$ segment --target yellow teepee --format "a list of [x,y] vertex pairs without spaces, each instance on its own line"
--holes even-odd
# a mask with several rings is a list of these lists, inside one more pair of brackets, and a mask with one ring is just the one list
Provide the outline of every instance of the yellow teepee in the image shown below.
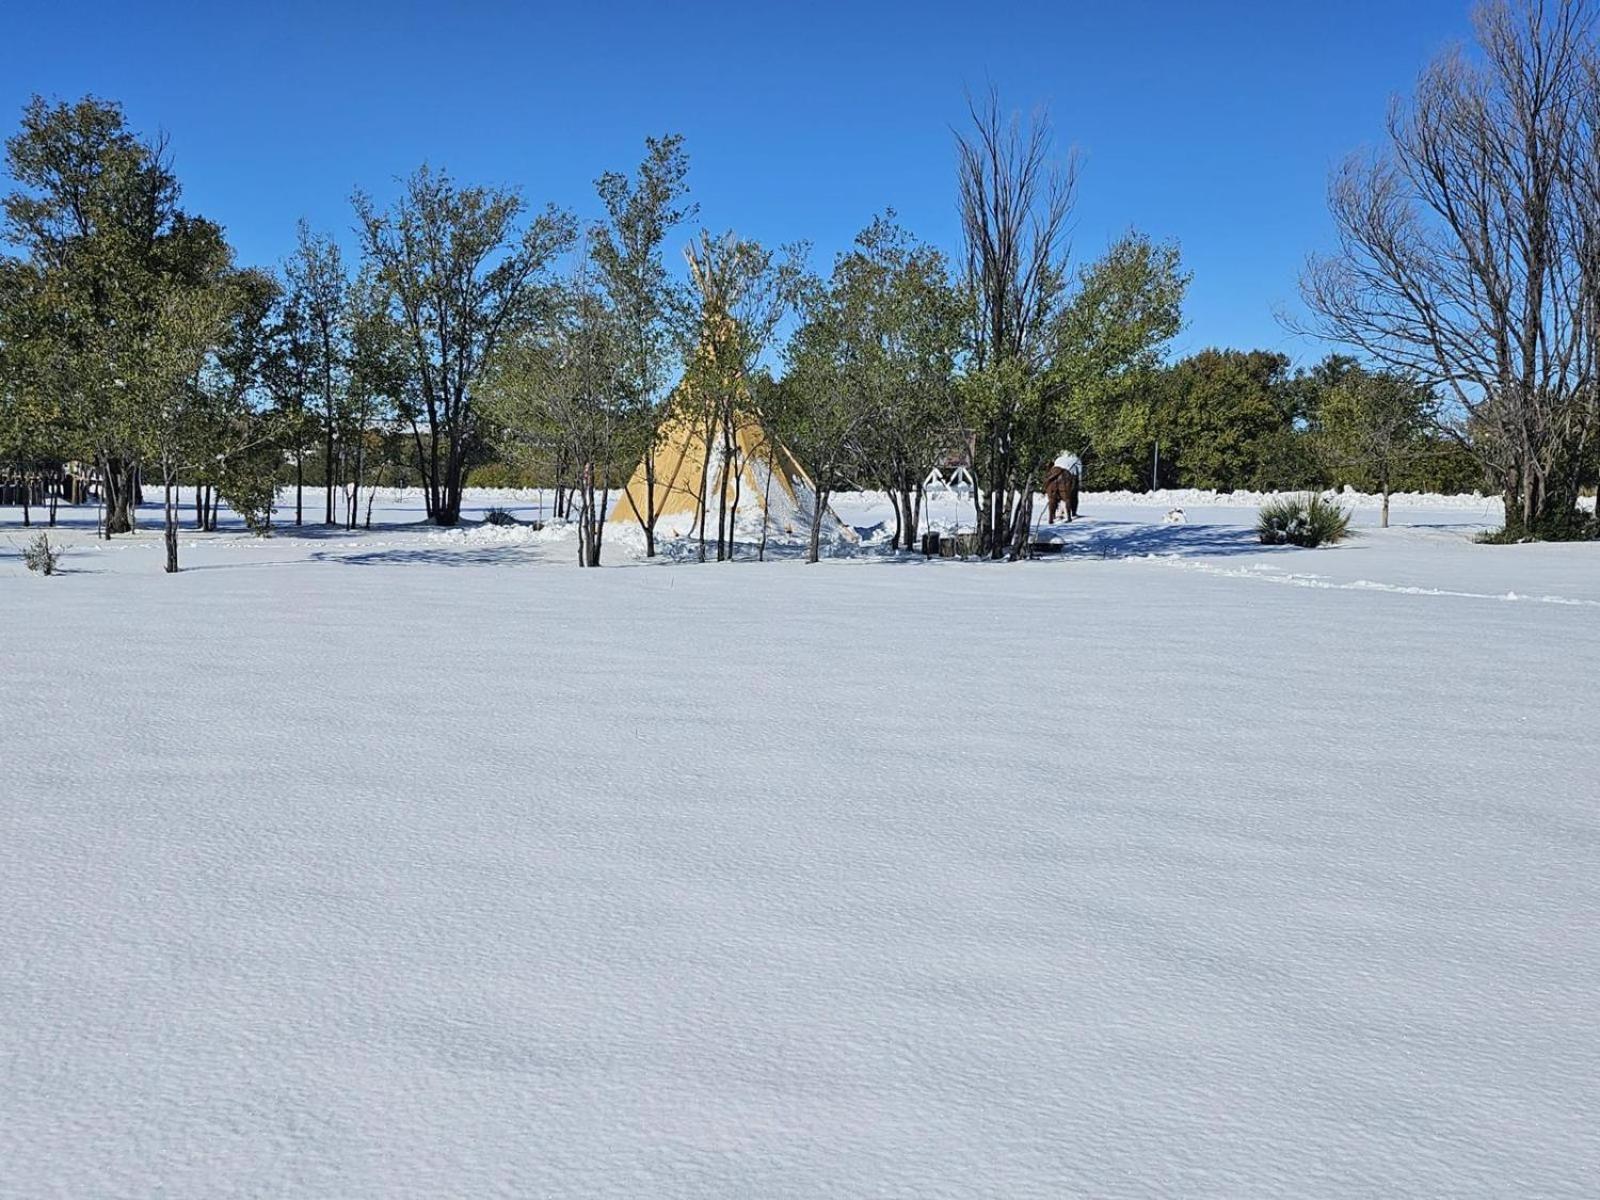
[[[816,496],[809,478],[788,449],[771,437],[754,413],[740,408],[735,412],[731,454],[727,452],[723,430],[714,427],[710,448],[706,443],[707,415],[690,410],[674,413],[659,428],[654,456],[656,535],[669,538],[690,536],[699,526],[701,488],[704,481],[708,527],[715,527],[725,494],[736,528],[764,523],[773,536],[798,536],[809,531]],[[640,463],[611,511],[610,523],[641,525],[648,511],[649,491],[645,462]],[[831,511],[824,509],[825,531],[833,535],[845,530]]]
[[[641,461],[608,516],[609,523],[643,525],[650,515],[652,498],[658,537],[679,538],[716,525],[725,513],[732,530],[756,530],[778,537],[809,534],[816,500],[813,484],[793,455],[764,429],[742,380],[738,381],[738,399],[732,407],[731,430],[724,426],[723,414],[695,394],[687,377],[673,398],[668,415],[655,434],[653,497],[646,462]],[[690,246],[684,255],[705,299],[702,338],[694,354],[702,366],[716,364],[719,344],[731,341],[733,322],[720,298],[722,292]],[[824,536],[855,540],[854,532],[826,507],[821,514]],[[702,498],[706,517],[702,525]]]

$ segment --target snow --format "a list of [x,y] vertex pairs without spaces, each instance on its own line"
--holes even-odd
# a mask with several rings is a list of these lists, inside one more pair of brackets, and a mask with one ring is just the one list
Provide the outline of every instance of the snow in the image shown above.
[[[1593,1196],[1600,1173],[1600,747],[1590,716],[1600,659],[1600,546],[1474,546],[1488,502],[1397,501],[1390,531],[1361,503],[1352,542],[1316,552],[1254,545],[1251,504],[1170,493],[1149,503],[1089,493],[1061,556],[1013,566],[894,558],[871,540],[841,561],[648,566],[608,539],[609,571],[577,571],[570,530],[420,527],[415,497],[380,495],[374,531],[184,534],[182,575],[163,576],[158,527],[105,546],[71,513],[65,575],[45,580],[22,570],[17,511],[0,509],[0,781],[0,1196],[1099,1197]],[[872,495],[839,498],[840,517],[863,529],[892,517]],[[548,497],[481,493],[468,515],[494,504],[549,519]]]

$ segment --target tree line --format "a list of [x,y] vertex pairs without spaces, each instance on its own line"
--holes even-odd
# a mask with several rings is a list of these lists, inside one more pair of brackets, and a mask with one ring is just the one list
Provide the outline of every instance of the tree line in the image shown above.
[[[237,265],[219,224],[185,210],[166,141],[139,137],[114,102],[32,100],[6,148],[5,242],[0,264],[0,479],[31,503],[45,487],[92,476],[107,538],[134,528],[142,488],[161,487],[168,570],[177,569],[178,485],[195,488],[195,524],[212,528],[221,502],[263,532],[275,522],[357,526],[380,483],[420,485],[430,521],[454,525],[473,470],[552,485],[576,528],[580,564],[600,563],[607,515],[618,495],[655,554],[663,427],[690,425],[705,453],[694,533],[702,560],[733,558],[741,422],[753,415],[804,464],[815,486],[811,558],[829,495],[846,488],[882,489],[893,501],[896,546],[914,544],[929,467],[960,462],[973,474],[980,551],[999,558],[1024,551],[1041,473],[1063,447],[1081,451],[1093,487],[1279,488],[1353,484],[1375,490],[1492,488],[1505,495],[1509,534],[1556,537],[1587,529],[1576,500],[1595,474],[1600,272],[1600,71],[1586,0],[1487,5],[1479,14],[1480,55],[1450,54],[1425,71],[1414,100],[1393,110],[1389,152],[1345,166],[1330,189],[1340,250],[1309,265],[1303,287],[1319,333],[1354,349],[1301,372],[1274,352],[1214,348],[1171,361],[1190,278],[1176,245],[1131,229],[1090,262],[1073,263],[1065,242],[1079,183],[1076,157],[1058,154],[1047,116],[1010,115],[993,92],[972,101],[955,149],[962,242],[955,256],[918,239],[886,210],[820,275],[809,269],[805,244],[768,248],[733,233],[684,232],[697,216],[681,137],[648,138],[638,166],[596,180],[596,217],[529,205],[516,189],[465,184],[427,165],[410,174],[388,206],[354,193],[355,263],[332,237],[301,224],[293,253],[276,271]],[[685,272],[668,268],[670,243],[684,245]],[[645,488],[622,492],[637,467]]]

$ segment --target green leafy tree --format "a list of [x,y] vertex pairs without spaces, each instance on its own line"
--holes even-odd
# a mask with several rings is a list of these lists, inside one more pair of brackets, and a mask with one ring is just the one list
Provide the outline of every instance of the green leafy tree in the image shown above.
[[396,323],[403,329],[416,385],[415,403],[403,415],[412,423],[429,518],[439,525],[455,525],[459,520],[465,473],[481,437],[476,396],[505,341],[524,323],[535,318],[544,293],[543,277],[560,252],[570,246],[576,233],[573,217],[552,207],[525,222],[526,204],[516,192],[501,188],[457,185],[447,174],[423,166],[409,177],[398,200],[384,212],[360,191],[353,196],[364,252],[389,294]]
[[[38,276],[29,263],[0,258],[0,478],[8,475],[16,481],[25,526],[31,524],[31,509],[38,487],[48,476],[61,484],[60,466],[76,448],[70,410],[49,384],[51,374],[39,356],[39,324],[48,322],[48,311],[33,299]],[[51,491],[48,521],[53,526],[56,520],[55,491]]]
[[1103,257],[1083,269],[1059,322],[1052,380],[1058,405],[1054,448],[1047,443],[1042,452],[1052,457],[1062,447],[1079,449],[1090,461],[1100,486],[1134,488],[1148,478],[1142,471],[1155,457],[1155,448],[1165,432],[1160,427],[1157,381],[1166,346],[1183,328],[1182,305],[1191,276],[1182,269],[1178,248],[1133,230],[1115,242]]
[[636,419],[632,381],[628,379],[622,323],[594,279],[593,264],[584,257],[572,278],[555,294],[547,319],[524,329],[504,353],[485,390],[486,411],[527,445],[557,446],[577,470],[572,493],[576,502],[580,567],[600,566],[610,489],[628,467],[625,456],[631,448],[630,428]]
[[896,513],[896,545],[913,546],[920,520],[923,480],[930,468],[960,442],[954,372],[961,352],[966,314],[960,292],[952,285],[945,257],[936,249],[917,242],[897,224],[892,210],[877,218],[856,237],[853,248],[838,258],[828,288],[811,304],[811,328],[795,343],[814,378],[824,353],[817,340],[825,338],[842,397],[860,413],[859,426],[851,431],[861,459],[856,469],[863,482],[885,487]]
[[1152,419],[1163,432],[1163,469],[1168,473],[1163,482],[1177,486],[1231,490],[1246,488],[1268,489],[1303,486],[1317,474],[1317,464],[1302,432],[1306,419],[1306,391],[1292,381],[1287,356],[1271,352],[1208,349],[1174,364],[1159,377]]
[[128,129],[120,106],[92,98],[52,105],[37,96],[25,109],[21,130],[6,142],[6,167],[19,188],[4,198],[5,238],[23,253],[21,302],[30,309],[30,378],[37,395],[53,395],[67,413],[61,427],[72,431],[76,451],[97,464],[106,512],[106,536],[133,529],[140,465],[152,441],[170,427],[171,367],[187,355],[176,350],[197,327],[195,293],[215,279],[225,248],[219,228],[178,208],[180,189],[161,141],[144,142]]
[[670,230],[695,216],[696,206],[684,202],[688,162],[680,135],[646,140],[646,156],[633,178],[609,171],[595,185],[608,216],[591,231],[590,248],[597,284],[610,308],[617,341],[616,381],[628,419],[620,433],[628,438],[641,463],[644,485],[642,498],[626,490],[624,501],[645,534],[647,558],[656,555],[655,532],[659,516],[656,465],[662,410],[677,366],[688,310],[687,300],[666,271],[661,248]]
[[349,282],[338,245],[328,236],[314,233],[303,219],[298,225],[296,249],[283,268],[297,321],[303,323],[304,344],[299,351],[308,359],[304,366],[310,389],[318,398],[322,436],[326,525],[335,525],[335,493],[341,471],[339,434],[345,419],[350,354],[347,309]]
[[1368,370],[1347,357],[1330,357],[1314,374],[1322,387],[1315,412],[1315,445],[1335,484],[1347,483],[1382,495],[1382,527],[1389,525],[1390,495],[1408,470],[1437,451],[1428,434],[1437,425],[1437,401],[1431,389],[1395,373]]
[[704,450],[697,490],[698,560],[707,561],[706,525],[711,501],[711,484],[716,467],[718,524],[715,542],[717,562],[733,558],[733,520],[738,508],[743,449],[736,434],[742,419],[753,414],[752,388],[762,358],[774,341],[780,323],[796,302],[804,283],[803,246],[789,246],[778,254],[731,232],[715,236],[704,230],[686,253],[699,320],[698,333],[677,398],[684,420],[693,423]]

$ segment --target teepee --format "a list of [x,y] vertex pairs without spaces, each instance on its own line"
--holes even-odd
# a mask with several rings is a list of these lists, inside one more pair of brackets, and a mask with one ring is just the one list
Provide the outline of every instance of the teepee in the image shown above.
[[[654,453],[656,532],[659,538],[691,537],[700,527],[701,489],[704,481],[708,531],[716,526],[725,494],[734,530],[755,536],[762,527],[773,538],[808,536],[816,497],[809,477],[791,453],[766,430],[755,413],[742,407],[734,413],[732,439],[727,439],[715,421],[685,405],[661,424]],[[649,489],[645,463],[640,463],[611,511],[609,521],[615,524],[640,524],[648,511]],[[822,515],[824,539],[850,537],[851,531],[825,506]],[[714,431],[709,449],[705,438],[708,426]],[[731,440],[732,452],[724,444]]]
[[[692,369],[675,393],[654,439],[653,454],[639,464],[607,518],[613,524],[644,525],[654,506],[656,537],[683,538],[699,534],[721,542],[724,533],[733,540],[810,536],[817,496],[808,475],[790,452],[764,428],[739,371],[733,396],[719,402],[697,393]],[[697,364],[714,377],[718,362],[738,339],[722,291],[691,247],[684,253],[704,299],[701,340],[694,357]],[[821,538],[855,540],[854,533],[826,506],[820,514]]]

